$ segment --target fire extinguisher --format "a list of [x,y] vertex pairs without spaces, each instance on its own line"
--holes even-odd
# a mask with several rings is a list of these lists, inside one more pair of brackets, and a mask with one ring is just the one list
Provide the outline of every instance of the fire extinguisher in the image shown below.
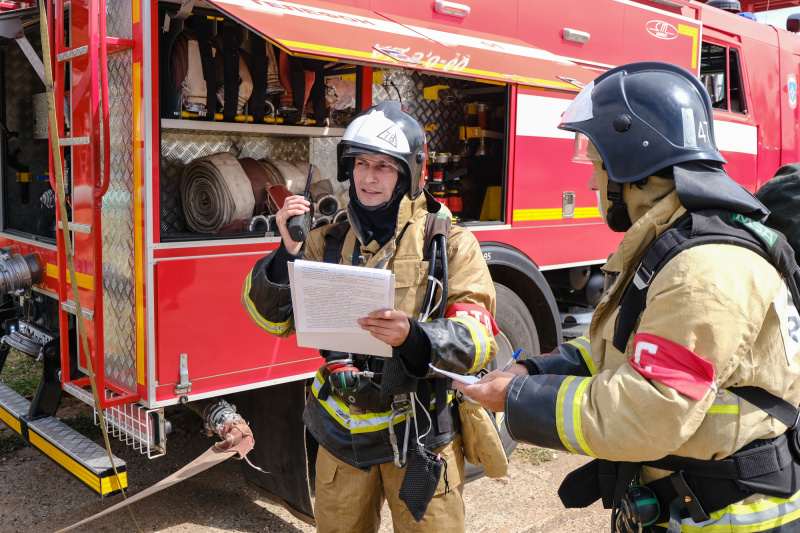
[[460,181],[458,177],[456,177],[446,183],[446,204],[453,216],[454,221],[457,221],[461,215],[463,206],[462,195],[462,189]]

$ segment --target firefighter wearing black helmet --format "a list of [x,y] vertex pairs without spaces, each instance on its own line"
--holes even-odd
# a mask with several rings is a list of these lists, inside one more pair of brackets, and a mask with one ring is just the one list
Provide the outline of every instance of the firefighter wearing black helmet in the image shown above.
[[[320,446],[316,466],[315,514],[318,531],[378,531],[383,500],[389,501],[395,531],[464,531],[463,501],[464,463],[456,404],[442,379],[433,379],[428,363],[459,373],[475,372],[487,366],[497,351],[494,334],[495,291],[477,241],[471,233],[454,225],[446,242],[448,301],[439,303],[444,312],[433,314],[431,321],[420,316],[428,280],[425,235],[430,211],[450,227],[449,212],[424,191],[426,149],[424,129],[395,102],[390,100],[367,110],[351,121],[338,147],[338,181],[349,181],[349,223],[325,226],[311,232],[305,243],[293,242],[284,226],[289,217],[306,213],[310,204],[299,196],[289,197],[276,217],[283,241],[279,249],[257,262],[244,284],[242,303],[255,323],[270,333],[284,338],[294,333],[287,263],[297,258],[392,270],[395,275],[395,309],[373,313],[360,320],[361,327],[394,348],[390,359],[322,351],[326,361],[313,380],[303,420]],[[426,449],[440,455],[447,465],[420,522],[409,512],[409,498],[399,499],[406,470],[406,454],[419,439]],[[423,402],[416,405],[417,421],[405,427],[410,415],[407,391],[413,389]],[[357,385],[351,380],[357,372],[362,372]],[[390,427],[395,431],[396,445],[390,439]]]
[[[604,267],[609,288],[595,311],[587,336],[560,346],[554,353],[511,366],[510,373],[492,372],[476,385],[457,387],[490,409],[504,411],[508,431],[517,440],[598,458],[567,477],[558,492],[566,506],[583,507],[599,499],[613,511],[612,526],[615,531],[779,532],[800,530],[800,473],[787,437],[793,436],[768,404],[785,400],[790,411],[800,403],[800,346],[786,326],[798,313],[787,297],[792,277],[779,274],[769,244],[787,251],[780,237],[760,225],[769,212],[758,200],[728,177],[714,139],[712,110],[708,94],[694,75],[671,64],[648,62],[621,66],[604,73],[578,95],[563,115],[559,128],[576,132],[574,160],[594,165],[588,188],[597,191],[600,213],[613,231],[626,232],[619,247]],[[670,249],[664,236],[685,238],[684,244],[706,234],[714,237],[709,243]],[[760,245],[749,248],[735,243],[743,236]],[[744,398],[771,400],[758,407]],[[660,258],[659,267],[650,267],[649,258]],[[750,230],[767,237],[762,244]]]

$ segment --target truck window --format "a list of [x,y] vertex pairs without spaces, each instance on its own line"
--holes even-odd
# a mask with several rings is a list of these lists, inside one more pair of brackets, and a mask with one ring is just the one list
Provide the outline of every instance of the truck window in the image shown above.
[[746,114],[747,110],[745,98],[745,92],[743,86],[743,79],[740,64],[738,50],[731,48],[729,52],[730,89],[731,111],[739,113]]
[[[19,47],[12,40],[11,44],[5,45],[0,53],[0,153],[2,159],[2,231],[55,243],[55,195],[48,180],[48,127],[47,102],[44,85]],[[36,52],[41,56],[41,49],[38,25],[26,29],[26,36]],[[65,161],[69,170],[69,159]],[[69,148],[65,156],[69,158]]]
[[737,113],[746,114],[746,108],[738,50],[713,43],[702,42],[701,55],[700,79],[705,86],[710,96],[713,108]]

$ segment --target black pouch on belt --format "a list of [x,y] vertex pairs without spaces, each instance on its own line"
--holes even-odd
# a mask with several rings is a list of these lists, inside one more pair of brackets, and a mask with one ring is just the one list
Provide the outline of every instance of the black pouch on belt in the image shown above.
[[[441,457],[428,451],[422,446],[417,443],[412,443],[408,451],[408,463],[399,494],[400,499],[404,502],[414,518],[418,523],[423,518],[430,502],[433,498],[441,476],[442,470],[446,463]],[[445,482],[447,481],[445,472]]]

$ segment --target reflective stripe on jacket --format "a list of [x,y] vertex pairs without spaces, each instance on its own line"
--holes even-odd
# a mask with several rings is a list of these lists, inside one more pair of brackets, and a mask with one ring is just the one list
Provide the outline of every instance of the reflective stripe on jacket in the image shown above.
[[[308,397],[304,419],[309,430],[320,443],[341,460],[362,468],[392,460],[393,454],[386,434],[390,412],[363,412],[330,396],[324,400],[317,397],[319,385]],[[392,270],[395,275],[395,309],[404,311],[411,319],[417,320],[422,306],[427,280],[429,263],[423,260],[427,197],[423,194],[413,201],[405,197],[401,200],[395,237],[381,248],[375,241],[359,249],[367,268],[384,268]],[[440,368],[457,373],[475,372],[485,367],[498,351],[492,333],[480,321],[469,315],[430,320],[419,324],[431,343],[430,362]],[[458,226],[452,226],[448,240],[447,251],[449,270],[447,305],[462,303],[479,305],[495,315],[495,291],[478,243],[472,233]],[[289,286],[272,283],[266,276],[267,266],[274,257],[274,252],[257,262],[243,285],[242,303],[254,323],[274,336],[287,337],[294,333]],[[326,234],[334,226],[325,226],[311,232],[306,242],[303,260],[322,261]],[[442,446],[453,439],[457,430],[456,406],[452,402],[447,410],[455,421],[450,432],[436,435],[431,431],[424,441],[427,448]],[[357,227],[351,227],[344,239],[340,264],[350,264],[357,237]],[[405,418],[395,419],[397,435],[404,435]],[[435,380],[427,380],[430,393],[435,393]],[[327,376],[324,366],[317,375],[317,382]],[[420,432],[429,426],[426,419],[419,422]],[[396,244],[395,240],[402,231],[402,236]]]
[[[765,412],[724,389],[734,386],[756,386],[796,405],[800,404],[800,358],[780,326],[788,304],[780,277],[772,265],[754,253],[738,246],[714,244],[693,247],[677,255],[654,278],[647,295],[647,304],[623,354],[612,347],[620,300],[642,255],[652,241],[686,212],[673,191],[635,223],[603,270],[617,278],[594,313],[589,332],[592,365],[597,371],[588,371],[588,363],[572,375],[534,375],[517,378],[510,384],[506,399],[506,419],[511,436],[522,441],[614,461],[645,462],[671,455],[708,460],[723,459],[756,439],[776,438],[787,428]],[[646,379],[634,363],[638,356],[635,344],[636,334],[646,334],[686,349],[713,368],[713,383],[706,385],[699,399],[693,399],[666,380]],[[800,518],[796,495],[788,500],[754,495],[743,502],[712,514],[711,520],[700,525],[684,519],[683,531],[779,531],[780,524]],[[536,361],[543,370],[565,367],[576,370],[581,359],[566,349]],[[674,375],[692,376],[685,359],[660,362]],[[665,471],[642,468],[639,482],[646,483],[668,475]]]

